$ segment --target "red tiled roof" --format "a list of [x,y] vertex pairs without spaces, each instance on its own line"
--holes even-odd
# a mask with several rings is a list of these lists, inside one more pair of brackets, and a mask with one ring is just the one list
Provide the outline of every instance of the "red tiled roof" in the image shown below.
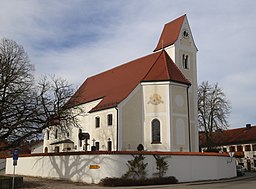
[[165,51],[160,51],[146,56],[127,63],[104,72],[86,79],[85,81],[71,99],[68,103],[68,106],[73,106],[85,103],[99,99],[102,99],[100,103],[90,111],[96,111],[109,108],[116,106],[130,94],[140,82],[145,81],[173,81],[185,84],[190,85],[190,83],[176,66],[168,55]]
[[144,78],[143,81],[155,81],[155,80],[159,81],[163,80],[164,81],[175,81],[180,83],[189,84],[190,84],[189,80],[185,77],[179,69],[166,52],[167,51],[161,51],[163,52],[159,58],[158,58],[156,63],[152,66],[150,70]]
[[[232,129],[228,130],[220,131],[213,133],[212,140],[215,144],[215,146],[232,145],[241,144],[256,143],[256,126],[252,126],[249,128],[242,128]],[[200,145],[201,147],[205,147],[205,138],[204,133],[200,133],[199,136]]]
[[171,45],[174,44],[177,39],[178,39],[179,35],[184,19],[186,15],[184,15],[166,24],[165,25],[161,34],[160,38],[156,47],[154,51],[154,52]]

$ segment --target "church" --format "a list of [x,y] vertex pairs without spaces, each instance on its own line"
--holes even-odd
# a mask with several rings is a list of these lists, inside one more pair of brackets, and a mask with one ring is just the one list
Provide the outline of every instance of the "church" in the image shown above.
[[196,59],[197,50],[188,21],[187,16],[184,15],[164,25],[163,29],[158,42],[152,53],[126,63],[114,68],[88,78],[84,82],[69,101],[73,107],[79,107],[84,110],[84,115],[79,117],[80,128],[70,128],[70,132],[64,133],[53,127],[44,131],[44,152],[91,151],[97,150],[102,151],[132,151],[142,149],[149,151],[194,152],[199,152],[197,121],[197,57]]

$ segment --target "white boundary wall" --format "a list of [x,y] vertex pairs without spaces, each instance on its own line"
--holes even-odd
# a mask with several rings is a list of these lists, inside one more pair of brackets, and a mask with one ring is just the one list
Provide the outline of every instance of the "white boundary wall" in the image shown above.
[[[16,167],[16,172],[18,175],[22,175],[60,179],[67,179],[73,181],[80,182],[93,183],[97,184],[102,178],[109,177],[121,177],[128,169],[126,164],[128,160],[132,160],[133,158],[131,154],[118,152],[118,153],[83,154],[79,153],[75,154],[68,153],[64,154],[52,154],[44,155],[42,154],[32,155],[28,157],[19,157],[18,164]],[[180,182],[184,182],[204,180],[211,180],[235,177],[236,175],[235,160],[231,161],[231,157],[220,155],[200,155],[200,153],[162,153],[156,152],[154,153],[163,156],[168,156],[167,160],[169,165],[169,168],[165,176],[175,176]],[[147,177],[152,177],[156,170],[156,164],[153,156],[154,152],[148,153],[142,153],[145,157],[144,163],[148,163],[147,170]],[[13,172],[12,158],[7,158],[6,167],[6,174],[12,174]]]

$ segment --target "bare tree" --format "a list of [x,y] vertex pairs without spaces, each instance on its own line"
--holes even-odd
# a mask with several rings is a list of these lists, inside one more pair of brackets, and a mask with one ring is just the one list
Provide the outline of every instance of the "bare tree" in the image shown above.
[[46,77],[41,78],[38,83],[36,89],[37,89],[36,96],[37,111],[34,119],[35,123],[39,124],[43,123],[42,128],[43,129],[47,128],[51,126],[57,127],[64,131],[68,130],[72,126],[79,127],[77,116],[82,115],[84,111],[78,106],[73,106],[69,105],[67,108],[67,103],[69,99],[73,96],[74,90],[70,84],[65,80],[60,78],[56,78],[55,76],[48,77],[44,76]]
[[2,39],[0,43],[0,95],[0,139],[11,139],[14,134],[20,130],[25,123],[28,115],[28,109],[27,105],[29,101],[30,91],[33,84],[33,74],[32,76],[33,66],[29,63],[29,59],[22,46],[20,46],[15,42],[11,40],[6,39]]
[[70,84],[65,80],[54,77],[43,77],[37,83],[33,76],[34,67],[30,63],[27,55],[22,46],[19,45],[14,41],[7,39],[2,39],[0,42],[0,141],[4,140],[11,144],[7,147],[14,147],[18,146],[24,142],[33,139],[41,134],[43,129],[52,126],[57,126],[64,129],[71,125],[77,124],[76,115],[82,112],[77,110],[64,108],[65,104],[73,94],[73,90]]
[[213,132],[226,129],[229,127],[227,119],[230,114],[231,106],[231,104],[226,97],[226,96],[221,88],[219,88],[217,83],[213,85],[211,85],[207,82],[201,82],[203,83],[199,86],[198,93],[198,113],[199,129],[204,132],[206,145],[209,150],[213,145],[214,147],[214,142],[211,137],[213,133]]

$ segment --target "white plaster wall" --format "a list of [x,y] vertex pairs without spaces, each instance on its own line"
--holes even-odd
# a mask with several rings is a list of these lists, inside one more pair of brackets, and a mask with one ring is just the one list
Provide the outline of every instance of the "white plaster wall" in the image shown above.
[[43,153],[43,143],[41,143],[35,146],[33,146],[32,150],[31,148],[31,153]]
[[138,85],[130,94],[118,107],[119,113],[118,111],[119,116],[118,121],[119,121],[118,126],[119,150],[137,150],[137,146],[140,144],[143,144],[143,139],[144,135],[143,130],[143,114],[142,116],[143,110],[142,93],[142,89],[141,85]]
[[[92,154],[88,155],[82,154],[84,155],[66,155],[19,157],[18,164],[16,167],[16,174],[21,175],[36,176],[40,177],[62,179],[67,179],[73,181],[91,183],[98,183],[102,178],[109,177],[120,177],[127,172],[126,162],[134,158],[129,154]],[[222,156],[212,156],[190,155],[160,155],[163,156],[168,156],[167,160],[169,165],[169,168],[165,176],[175,176],[180,182],[184,182],[204,180],[209,180],[236,177],[235,161],[228,163],[230,157]],[[145,154],[145,162],[148,162],[147,171],[147,177],[152,177],[156,170],[156,165],[154,157],[150,154]],[[12,158],[8,158],[6,165],[6,174],[12,174],[13,171]],[[90,165],[99,165],[100,169],[90,169]]]
[[[171,147],[170,146],[170,111],[170,99],[169,86],[169,82],[147,82],[142,84],[143,88],[144,116],[145,117],[144,124],[144,143],[145,149],[153,151],[160,151],[164,150],[167,151],[172,151]],[[156,119],[160,121],[160,143],[156,144],[152,143],[152,128],[151,124],[153,119]],[[154,95],[158,95],[159,99],[160,98],[158,103],[154,104],[151,102],[152,98]]]
[[[90,119],[91,120],[87,122],[83,122],[86,123],[86,127],[84,127],[84,132],[89,132],[91,139],[87,142],[91,145],[87,146],[89,151],[93,145],[93,141],[91,140],[95,139],[95,142],[99,142],[100,146],[99,150],[107,150],[107,146],[108,140],[112,141],[112,150],[116,151],[117,135],[117,110],[114,108],[110,108],[108,109],[99,111],[92,113],[89,115]],[[108,125],[107,114],[112,114],[113,118],[112,121],[112,125]],[[95,127],[95,119],[96,117],[100,117],[100,127],[98,128]]]
[[[44,135],[44,145],[43,149],[48,148],[48,152],[54,152],[55,145],[50,145],[51,143],[67,139],[73,140],[74,144],[74,148],[72,147],[71,151],[84,151],[84,147],[85,141],[82,141],[82,145],[80,147],[80,141],[78,137],[79,129],[82,129],[82,132],[90,133],[90,140],[88,140],[88,144],[87,149],[89,151],[91,150],[91,146],[93,146],[93,140],[100,143],[100,150],[107,150],[107,143],[109,138],[112,142],[112,150],[116,150],[117,138],[117,132],[116,134],[117,126],[117,111],[115,108],[111,108],[91,113],[90,114],[90,110],[94,107],[99,103],[100,103],[101,99],[86,103],[79,106],[83,111],[82,115],[77,116],[79,123],[80,128],[71,126],[69,129],[69,137],[67,137],[67,133],[63,132],[58,128],[59,133],[57,139],[55,139],[55,133],[56,127],[49,127],[50,135],[49,140],[47,140],[46,131]],[[107,123],[107,115],[111,113],[113,117],[113,121],[111,127]],[[95,117],[100,117],[100,128],[95,128]],[[60,151],[63,152],[63,145],[57,145],[60,147]]]

